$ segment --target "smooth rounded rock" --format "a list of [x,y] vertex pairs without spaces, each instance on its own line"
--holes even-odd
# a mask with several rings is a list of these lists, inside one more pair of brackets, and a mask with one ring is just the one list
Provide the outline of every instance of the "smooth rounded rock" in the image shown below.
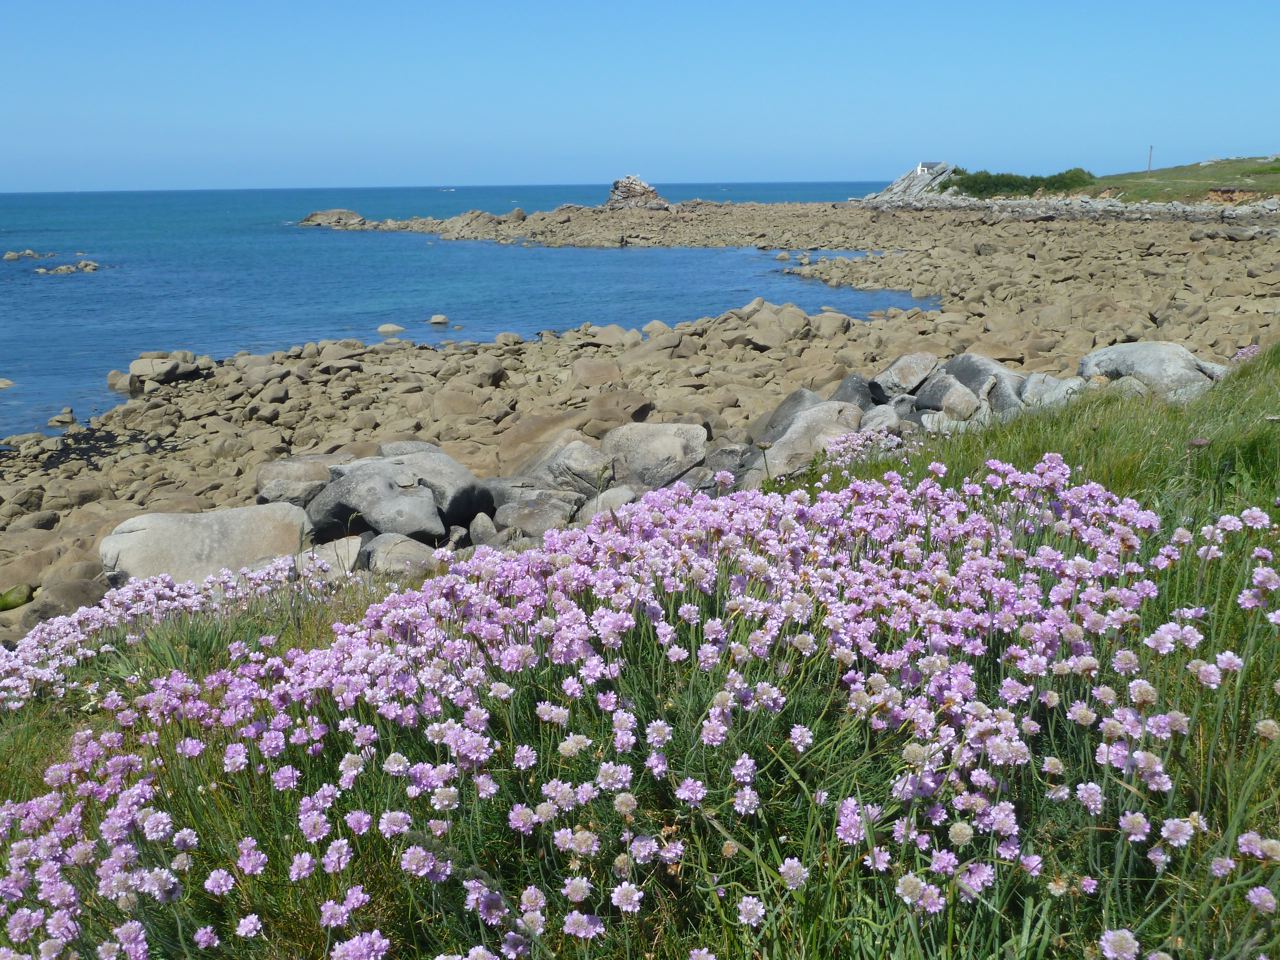
[[233,571],[259,567],[278,557],[298,554],[312,545],[313,527],[302,509],[289,503],[274,503],[191,514],[148,513],[124,521],[103,539],[98,550],[104,569],[112,582],[167,574],[175,580],[199,582],[225,569]]
[[377,536],[364,545],[360,553],[360,565],[375,574],[394,575],[407,573],[422,574],[432,570],[436,567],[435,550],[414,539],[400,534],[389,533]]
[[565,527],[577,510],[583,498],[567,499],[556,496],[548,491],[541,491],[531,497],[506,503],[496,511],[492,521],[498,531],[514,530],[525,537],[540,538],[546,531]]
[[690,424],[631,423],[613,429],[603,437],[601,451],[613,460],[615,478],[620,484],[642,489],[655,489],[666,485],[704,461],[708,437],[704,427]]
[[258,468],[256,480],[257,499],[259,503],[285,502],[304,507],[330,482],[330,468],[321,461],[297,459],[287,459],[264,463]]
[[1086,379],[1096,376],[1104,376],[1112,380],[1133,377],[1160,396],[1181,399],[1196,395],[1224,376],[1228,369],[1220,365],[1201,360],[1180,344],[1160,341],[1117,344],[1093,351],[1080,360],[1078,375]]
[[757,443],[773,443],[785,433],[801,412],[824,402],[821,396],[812,390],[801,388],[789,394],[772,412],[758,430],[752,430],[753,438]]
[[570,490],[588,496],[593,496],[610,485],[614,471],[612,458],[580,440],[573,440],[561,446],[554,446],[528,466],[521,470],[522,475],[541,487]]

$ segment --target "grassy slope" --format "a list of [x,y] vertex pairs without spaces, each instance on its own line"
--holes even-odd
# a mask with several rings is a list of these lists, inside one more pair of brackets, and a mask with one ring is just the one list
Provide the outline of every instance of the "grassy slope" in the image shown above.
[[[1280,491],[1280,348],[1273,349],[1191,404],[1179,408],[1154,399],[1095,393],[1064,408],[1030,415],[978,431],[931,439],[912,457],[916,468],[935,460],[945,463],[952,477],[985,475],[984,462],[994,457],[1027,469],[1048,452],[1058,452],[1084,477],[1099,482],[1119,495],[1134,497],[1170,522],[1186,523],[1184,517],[1207,518],[1251,505],[1269,506]],[[817,479],[819,468],[792,479],[787,488],[806,487]],[[870,463],[860,469],[865,476],[879,475],[885,465]]]
[[[993,456],[1027,468],[1046,451],[1059,451],[1083,476],[1099,481],[1119,494],[1135,496],[1170,523],[1193,525],[1251,504],[1270,506],[1280,490],[1280,348],[1276,348],[1197,401],[1177,409],[1152,400],[1093,395],[1062,410],[1033,415],[967,435],[932,439],[913,457],[912,470],[938,459],[949,465],[948,482],[985,474],[984,462]],[[334,599],[300,606],[268,606],[219,621],[211,617],[196,617],[163,625],[122,655],[90,665],[105,687],[136,690],[145,680],[176,668],[201,673],[224,664],[226,643],[269,633],[280,636],[280,646],[312,646],[329,641],[331,621],[352,622],[384,586],[355,588]],[[89,720],[82,695],[63,702],[33,705],[13,716],[0,717],[0,777],[4,798],[22,798],[45,792],[40,771],[64,752],[69,735]],[[1234,595],[1226,584],[1203,595],[1205,584],[1189,582],[1164,601],[1171,604],[1201,599],[1231,607]],[[1042,955],[1063,947],[1062,932],[1046,933],[1042,936],[1024,931]],[[1270,714],[1269,689],[1256,686],[1249,691],[1246,712],[1254,705]],[[868,477],[900,464],[872,463],[859,468]],[[811,486],[822,472],[817,468],[789,486]],[[1212,762],[1202,753],[1213,745],[1197,745],[1189,763]],[[890,952],[910,955],[910,945],[899,942]],[[1274,824],[1279,817],[1271,808],[1261,818]]]
[[[73,674],[73,679],[101,685],[100,695],[115,689],[132,696],[143,691],[148,680],[177,670],[201,677],[228,664],[227,647],[235,641],[249,642],[268,634],[279,638],[280,649],[310,649],[333,641],[332,624],[358,622],[366,608],[390,592],[389,583],[356,582],[328,598],[300,601],[295,595],[282,602],[272,599],[255,602],[245,611],[221,617],[209,614],[173,618],[144,631],[138,644],[127,647],[122,655],[100,657]],[[34,701],[12,715],[0,714],[0,800],[24,800],[48,791],[42,777],[47,766],[65,758],[72,732],[110,721],[110,716],[96,709],[94,693],[77,691],[64,700]]]
[[1280,195],[1280,161],[1261,158],[1212,161],[1208,163],[1164,168],[1145,172],[1132,172],[1100,177],[1085,193],[1096,196],[1105,192],[1128,201],[1202,201],[1212,189],[1236,189],[1268,195]]

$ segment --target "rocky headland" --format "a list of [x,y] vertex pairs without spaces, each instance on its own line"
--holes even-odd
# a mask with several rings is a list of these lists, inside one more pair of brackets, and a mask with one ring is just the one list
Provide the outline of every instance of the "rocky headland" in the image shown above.
[[[857,429],[952,431],[1062,400],[1093,386],[1181,399],[1208,388],[1238,351],[1280,339],[1280,230],[1266,209],[1189,210],[1162,216],[1042,215],[989,203],[975,209],[888,209],[846,204],[667,204],[624,182],[620,207],[370,223],[349,210],[314,214],[305,222],[340,229],[406,229],[506,243],[751,245],[787,251],[786,268],[828,283],[901,288],[942,298],[940,311],[892,311],[867,321],[756,301],[720,316],[635,330],[589,326],[528,340],[502,333],[493,343],[422,346],[393,338],[374,344],[324,341],[218,361],[181,352],[145,354],[111,381],[129,400],[83,425],[66,411],[59,434],[10,437],[0,455],[0,595],[23,599],[0,613],[0,639],[13,640],[37,621],[94,600],[114,578],[163,572],[192,576],[318,545],[332,565],[392,571],[428,563],[438,545],[517,544],[552,527],[577,522],[677,479],[708,489],[727,478],[742,486],[803,466],[831,437]],[[879,250],[867,257],[825,256],[821,251]]]

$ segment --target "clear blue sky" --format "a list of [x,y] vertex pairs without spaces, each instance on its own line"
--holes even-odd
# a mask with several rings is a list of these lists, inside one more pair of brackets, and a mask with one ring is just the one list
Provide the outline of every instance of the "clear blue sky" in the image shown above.
[[0,25],[0,191],[180,188],[605,182],[630,171],[658,182],[889,179],[922,158],[1040,174],[1076,164],[1103,173],[1140,168],[1152,143],[1158,165],[1280,151],[1280,103],[1276,102],[1280,2],[947,2],[669,3],[343,2],[275,0],[96,0],[50,4],[5,2]]

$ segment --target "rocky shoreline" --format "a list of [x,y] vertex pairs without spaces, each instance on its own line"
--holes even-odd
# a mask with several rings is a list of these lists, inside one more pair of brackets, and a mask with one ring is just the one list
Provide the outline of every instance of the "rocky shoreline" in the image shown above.
[[[827,309],[814,315],[758,301],[718,317],[636,330],[589,326],[528,341],[505,333],[489,344],[448,344],[435,349],[393,339],[376,344],[321,341],[260,356],[244,354],[219,362],[181,352],[148,354],[113,380],[131,399],[85,425],[70,422],[61,436],[8,437],[0,454],[0,595],[25,586],[34,599],[0,614],[0,640],[13,640],[38,620],[96,600],[112,575],[157,572],[136,559],[176,536],[198,560],[201,543],[230,542],[240,524],[259,528],[268,505],[275,534],[246,553],[327,541],[326,560],[397,570],[407,561],[424,562],[437,544],[515,543],[678,478],[710,488],[721,470],[745,485],[801,465],[833,435],[861,428],[952,430],[1065,398],[1093,383],[1118,382],[1122,390],[1184,396],[1206,388],[1240,349],[1280,339],[1280,241],[1275,218],[1163,219],[1037,219],[988,204],[979,210],[879,210],[847,205],[682,204],[661,209],[641,196],[634,205],[516,216],[463,215],[437,231],[443,236],[540,243],[752,245],[788,251],[786,268],[834,284],[902,288],[943,298],[941,311],[893,311],[864,323]],[[330,214],[310,220],[343,229],[393,229]],[[870,248],[889,254],[825,259],[812,251]],[[186,516],[186,521],[137,520],[156,513]]]
[[830,203],[726,203],[695,200],[671,205],[653,193],[642,202],[623,205],[613,201],[597,207],[566,205],[551,211],[528,213],[519,208],[501,215],[475,210],[445,219],[424,217],[372,221],[349,209],[317,211],[299,221],[300,226],[352,231],[418,232],[446,239],[487,240],[503,243],[530,242],[548,246],[746,246],[824,250],[893,249],[896,237],[914,235],[911,220],[937,225],[952,223],[990,226],[1001,223],[1168,224],[1200,224],[1229,236],[1277,238],[1280,234],[1280,197],[1243,205],[1130,202],[1103,198],[1065,197],[982,200],[950,194],[928,194],[906,198],[886,197]]

